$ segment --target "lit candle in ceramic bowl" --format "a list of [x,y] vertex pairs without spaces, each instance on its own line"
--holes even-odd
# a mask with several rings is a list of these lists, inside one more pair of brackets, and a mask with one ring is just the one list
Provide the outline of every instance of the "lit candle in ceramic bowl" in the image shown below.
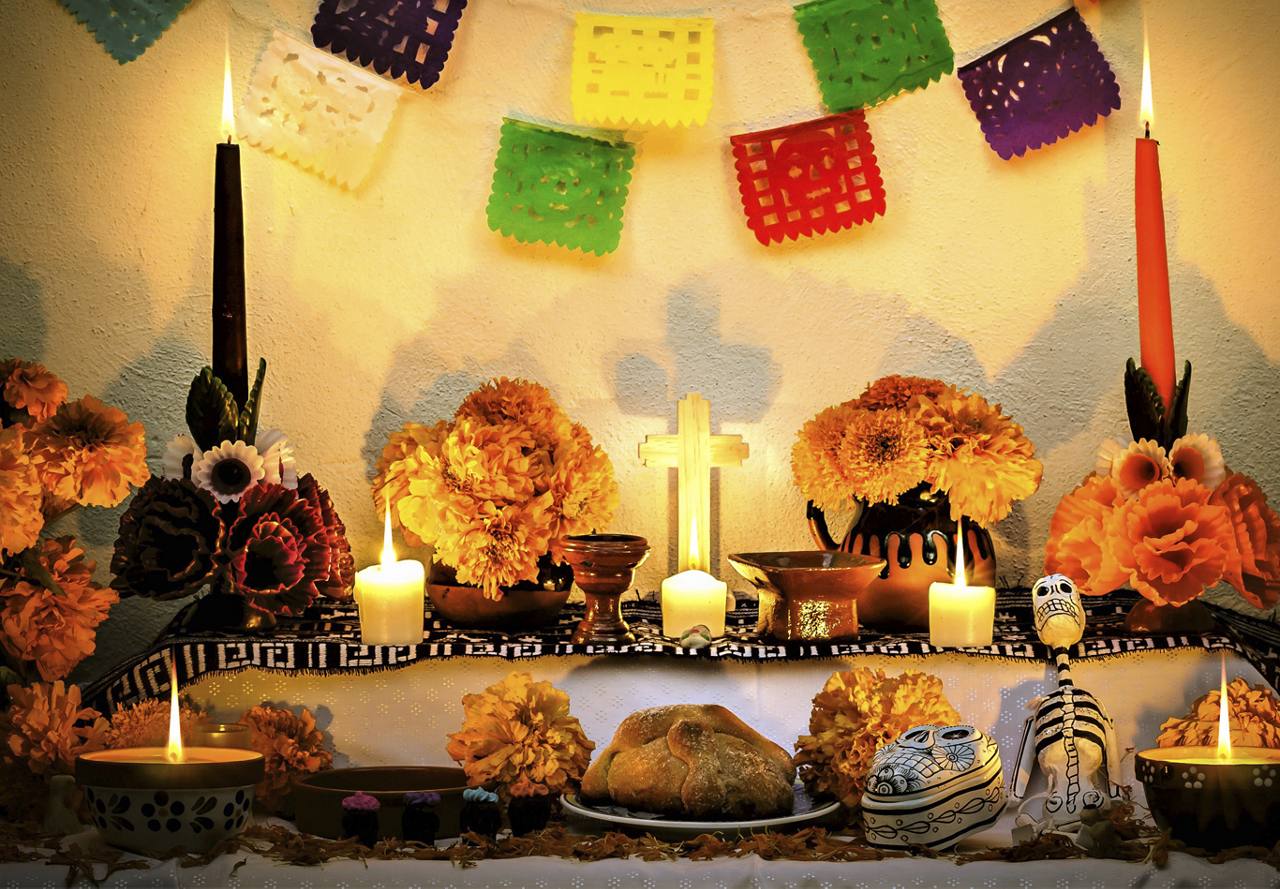
[[1243,845],[1273,847],[1280,839],[1280,749],[1233,745],[1230,736],[1230,707],[1224,657],[1220,690],[1220,705],[1217,746],[1157,747],[1136,754],[1135,773],[1144,786],[1147,804],[1158,825],[1174,837],[1191,846],[1213,850]]
[[426,575],[423,563],[415,560],[397,560],[392,541],[389,507],[385,515],[384,542],[380,563],[357,572],[355,583],[355,599],[358,605],[362,639],[364,645],[415,645],[422,642]]
[[[728,585],[707,572],[697,569],[690,569],[667,578],[661,585],[662,632],[665,637],[679,638],[683,632],[695,626],[704,625],[709,629],[712,637],[724,636]],[[698,556],[697,526],[694,522],[690,542],[690,555],[696,565]]]
[[940,647],[978,647],[991,645],[993,640],[995,603],[995,588],[987,586],[969,586],[965,574],[962,520],[958,525],[956,544],[955,575],[953,583],[934,582],[929,587],[929,627],[931,644]]
[[110,845],[155,857],[176,849],[191,852],[206,852],[221,841],[242,831],[250,818],[255,786],[264,776],[264,757],[252,750],[184,745],[180,726],[176,670],[170,661],[170,726],[167,746],[123,748],[86,753],[76,758],[75,779],[85,790],[85,798],[95,825]]

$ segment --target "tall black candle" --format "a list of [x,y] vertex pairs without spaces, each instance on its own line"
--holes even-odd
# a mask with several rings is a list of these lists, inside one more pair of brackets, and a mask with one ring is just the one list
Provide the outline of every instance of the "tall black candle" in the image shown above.
[[212,304],[212,367],[215,375],[225,384],[242,407],[248,394],[248,377],[245,306],[244,243],[242,196],[239,146],[232,139],[234,124],[232,108],[229,53],[224,72],[223,129],[226,141],[217,145],[215,175]]

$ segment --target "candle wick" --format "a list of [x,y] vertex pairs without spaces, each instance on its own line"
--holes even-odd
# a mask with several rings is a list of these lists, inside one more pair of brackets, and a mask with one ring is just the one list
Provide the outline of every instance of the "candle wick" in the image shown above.
[[1145,129],[1144,132],[1144,138],[1150,139],[1150,122],[1146,121],[1144,124]]

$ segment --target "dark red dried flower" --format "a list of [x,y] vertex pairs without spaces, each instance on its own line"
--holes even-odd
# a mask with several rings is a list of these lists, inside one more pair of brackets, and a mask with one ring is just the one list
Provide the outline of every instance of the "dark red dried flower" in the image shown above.
[[309,472],[298,479],[297,493],[321,511],[326,540],[330,553],[330,568],[328,576],[319,586],[320,595],[336,599],[349,599],[352,594],[355,577],[355,562],[346,534],[344,525],[329,494]]
[[121,519],[111,567],[114,578],[111,585],[124,596],[138,595],[160,600],[175,599],[195,593],[210,580],[216,569],[225,529],[216,504],[211,496],[188,481],[151,477],[136,495]]
[[226,547],[228,579],[232,591],[243,596],[250,607],[268,614],[294,616],[301,614],[319,594],[319,586],[329,577],[331,561],[322,511],[297,492],[279,485],[260,482],[248,490],[239,502],[234,519],[230,521]]

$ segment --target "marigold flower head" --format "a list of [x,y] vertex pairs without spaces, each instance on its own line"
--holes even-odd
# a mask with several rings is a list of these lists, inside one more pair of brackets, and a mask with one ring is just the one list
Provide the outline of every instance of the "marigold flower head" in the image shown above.
[[332,767],[333,753],[324,733],[318,729],[314,715],[304,707],[296,714],[290,709],[266,703],[248,709],[239,721],[249,726],[251,747],[265,757],[265,774],[257,789],[257,798],[268,810],[278,811],[299,781],[309,775]]
[[94,563],[84,558],[84,552],[70,536],[42,541],[36,559],[58,586],[55,591],[33,580],[0,579],[0,626],[3,630],[2,644],[5,651],[17,660],[34,664],[43,680],[50,681],[65,678],[76,665],[94,652],[96,631],[118,599],[116,591],[93,584]]
[[941,395],[949,387],[940,380],[915,376],[895,375],[886,375],[870,385],[851,405],[858,408],[875,411],[887,409],[906,410],[915,406],[920,396],[932,399]]
[[585,427],[574,423],[572,440],[565,446],[557,449],[549,487],[552,499],[549,511],[551,522],[549,550],[553,561],[563,562],[563,549],[567,536],[591,533],[608,522],[617,506],[619,495],[611,461],[602,448],[594,445]]
[[25,765],[28,770],[37,775],[72,773],[76,756],[82,753],[103,749],[108,725],[97,710],[83,706],[79,687],[60,680],[52,683],[38,682],[26,687],[17,684],[6,687],[11,702],[8,710],[0,719],[0,737],[7,739],[3,755],[8,762]]
[[0,396],[13,410],[25,412],[31,420],[40,421],[50,418],[67,399],[68,389],[65,383],[39,363],[14,358],[0,362]]
[[570,421],[544,386],[527,380],[500,377],[483,384],[466,397],[455,413],[455,419],[470,418],[487,425],[500,426],[517,426],[530,430],[539,449],[552,449],[570,436]]
[[890,502],[920,483],[925,476],[930,455],[923,429],[905,412],[891,408],[875,411],[859,409],[846,404],[827,408],[802,428],[792,452],[793,474],[803,493],[824,509],[846,508],[854,499],[869,503]]
[[[105,747],[110,750],[133,747],[164,747],[168,741],[170,713],[170,704],[167,697],[146,699],[128,706],[118,706],[109,718],[109,727],[105,737]],[[206,716],[205,712],[186,697],[180,699],[179,712],[181,730],[184,741],[189,743],[193,731]]]
[[34,427],[32,458],[46,491],[59,503],[110,507],[119,504],[128,494],[131,487],[143,484],[148,478],[144,429],[141,423],[130,423],[123,411],[105,404],[92,396],[85,396],[77,401],[64,403],[53,416]]
[[850,809],[858,806],[865,788],[866,775],[875,752],[912,727],[925,724],[946,725],[959,723],[962,719],[944,696],[941,680],[929,674],[913,671],[890,677],[882,670],[856,668],[834,673],[814,699],[808,733],[797,738],[795,759],[801,779],[812,793],[834,796]]
[[[430,426],[412,422],[406,423],[402,429],[391,433],[377,461],[372,491],[377,512],[381,517],[390,505],[393,524],[398,525],[410,546],[421,546],[424,540],[404,524],[399,513],[399,506],[408,494],[410,480],[423,473],[423,462],[426,457],[439,458],[444,438],[448,435],[450,424],[445,420]],[[434,537],[434,531],[429,530],[426,537]]]
[[1111,515],[1126,498],[1110,476],[1089,475],[1081,485],[1061,499],[1051,520],[1046,551],[1045,574],[1061,573],[1072,579],[1083,595],[1103,595],[1123,585],[1128,577],[1111,555],[1106,536]]
[[43,491],[37,471],[26,450],[26,434],[20,425],[0,430],[0,521],[0,557],[27,549],[37,542],[44,520],[41,510]]
[[1231,529],[1231,542],[1224,576],[1247,602],[1258,608],[1268,608],[1280,601],[1280,517],[1268,504],[1266,495],[1252,478],[1234,472],[1226,478],[1213,493],[1211,502],[1226,508]]
[[523,581],[535,581],[539,573],[539,559],[549,550],[551,529],[550,510],[553,496],[549,492],[526,503],[502,506],[491,501],[477,503],[475,517],[463,523],[460,516],[452,513],[445,524],[445,533],[437,544],[437,557],[446,564],[456,567],[459,582],[479,586],[487,598],[498,600],[502,598],[502,590]]
[[1210,502],[1212,492],[1196,481],[1165,479],[1146,486],[1116,509],[1109,521],[1106,534],[1111,557],[1125,573],[1134,589],[1157,605],[1181,605],[1198,597],[1204,589],[1221,581],[1235,546],[1230,516],[1225,506]]
[[992,525],[1009,515],[1014,502],[1031,496],[1039,488],[1043,466],[1034,456],[1034,446],[1019,425],[1003,413],[999,405],[992,405],[979,395],[949,388],[935,398],[919,400],[919,420],[928,433],[937,455],[930,465],[929,483],[949,498],[952,518],[969,517],[981,525]]
[[587,738],[578,719],[571,715],[569,696],[546,681],[535,682],[528,673],[514,673],[480,693],[463,696],[464,720],[460,730],[450,735],[446,752],[463,767],[470,786],[496,790],[509,798],[543,795],[558,795],[579,783],[588,766],[594,743]]
[[[1233,746],[1280,748],[1280,703],[1274,691],[1264,684],[1249,685],[1243,677],[1236,677],[1227,686],[1229,709],[1230,736]],[[1215,688],[1193,702],[1185,716],[1168,718],[1161,726],[1161,730],[1156,742],[1158,747],[1187,746],[1216,746],[1218,741],[1218,726],[1221,703],[1221,691]]]

